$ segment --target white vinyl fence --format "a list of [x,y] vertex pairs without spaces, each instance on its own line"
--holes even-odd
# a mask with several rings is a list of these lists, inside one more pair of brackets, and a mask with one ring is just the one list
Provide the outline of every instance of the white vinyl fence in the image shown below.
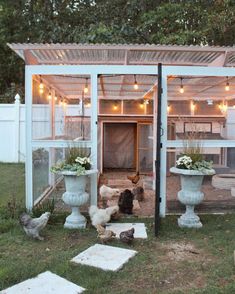
[[[15,97],[15,103],[11,104],[0,104],[0,162],[25,162],[25,148],[26,144],[25,139],[25,134],[26,120],[25,122],[26,112],[25,105],[20,103],[20,96],[17,94]],[[48,124],[50,124],[50,104],[42,104],[40,105],[33,105],[33,122],[36,126],[33,130],[33,138],[39,138],[45,136],[45,132],[47,132],[48,128]],[[81,115],[81,104],[77,105],[67,105],[66,109],[60,105],[56,105],[55,108],[56,115],[55,122],[55,131],[58,135],[63,134],[65,127],[65,116],[71,117],[75,117]],[[40,136],[42,132],[43,136]]]

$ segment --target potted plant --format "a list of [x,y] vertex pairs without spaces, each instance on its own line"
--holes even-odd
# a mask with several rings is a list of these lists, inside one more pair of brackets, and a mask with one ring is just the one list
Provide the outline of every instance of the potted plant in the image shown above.
[[65,203],[71,207],[72,212],[66,219],[64,226],[66,228],[72,229],[77,228],[85,228],[87,220],[80,212],[79,207],[87,202],[89,198],[89,194],[85,191],[87,179],[87,175],[88,176],[98,171],[91,169],[92,165],[90,158],[90,154],[86,148],[69,148],[69,149],[66,155],[65,160],[51,167],[51,171],[54,173],[58,173],[64,176],[66,192],[63,194],[62,198]]
[[194,206],[200,204],[204,198],[204,194],[201,190],[202,182],[205,175],[212,175],[216,173],[212,167],[213,162],[204,160],[202,153],[201,143],[197,141],[187,141],[183,152],[178,159],[175,167],[170,168],[170,172],[180,175],[181,185],[181,189],[178,193],[178,198],[180,202],[186,206],[186,211],[178,220],[178,224],[180,227],[197,228],[203,227],[199,217],[195,214],[194,210]]

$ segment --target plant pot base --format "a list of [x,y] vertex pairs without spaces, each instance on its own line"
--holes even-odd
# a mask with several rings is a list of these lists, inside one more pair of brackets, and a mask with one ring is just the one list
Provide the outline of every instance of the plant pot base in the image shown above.
[[64,228],[70,229],[85,228],[86,228],[86,224],[87,222],[86,218],[82,215],[81,215],[79,210],[78,207],[73,207],[72,209],[72,213],[67,217],[64,226]]
[[189,214],[187,212],[178,218],[178,223],[179,227],[184,228],[201,228],[203,226],[200,220],[200,219],[194,212]]
[[69,229],[85,229],[86,227],[87,220],[86,222],[86,220],[74,221],[68,220],[66,217],[66,220],[64,224],[64,228]]

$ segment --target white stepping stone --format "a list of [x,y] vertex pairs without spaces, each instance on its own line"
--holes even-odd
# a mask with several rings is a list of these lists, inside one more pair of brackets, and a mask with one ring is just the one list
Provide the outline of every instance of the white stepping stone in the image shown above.
[[98,244],[95,244],[72,259],[71,261],[80,264],[96,267],[106,271],[108,270],[113,271],[117,271],[122,268],[124,264],[128,262],[128,260],[137,254],[137,251],[121,248],[110,246]]
[[63,294],[67,293],[72,294],[82,293],[85,289],[49,271],[40,274],[34,278],[30,279],[27,280],[15,285],[0,292],[2,294],[56,294]]
[[115,233],[117,238],[119,238],[119,234],[124,231],[134,228],[135,230],[134,234],[134,238],[147,239],[147,235],[146,228],[144,223],[107,223],[106,226],[107,229],[111,230]]

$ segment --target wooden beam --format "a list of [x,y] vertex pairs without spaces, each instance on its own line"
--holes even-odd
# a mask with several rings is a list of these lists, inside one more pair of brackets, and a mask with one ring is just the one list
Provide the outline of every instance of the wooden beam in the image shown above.
[[103,95],[104,98],[105,96],[105,91],[103,77],[104,76],[100,75],[99,80],[100,80],[100,84]]
[[[119,91],[119,95],[120,97],[123,89],[123,86],[125,78],[125,76],[124,74],[121,78],[120,87]],[[124,65],[128,65],[128,55],[129,51],[127,50],[126,49],[125,54]]]

